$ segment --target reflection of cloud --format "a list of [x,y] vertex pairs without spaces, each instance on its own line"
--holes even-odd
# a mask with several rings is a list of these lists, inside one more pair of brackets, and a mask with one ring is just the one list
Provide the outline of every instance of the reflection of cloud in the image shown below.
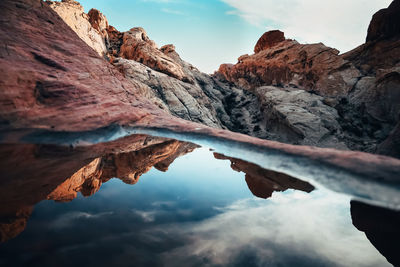
[[255,25],[262,26],[268,25],[285,31],[288,37],[300,39],[299,41],[312,43],[317,42],[323,42],[329,46],[333,46],[344,52],[351,49],[364,42],[368,25],[373,14],[378,10],[389,5],[392,0],[376,0],[372,1],[358,0],[351,1],[345,0],[328,0],[324,1],[316,0],[309,0],[305,1],[297,0],[266,0],[262,1],[256,0],[221,0],[236,9],[239,15],[248,22]]
[[177,203],[174,201],[157,201],[155,203],[154,201],[151,205],[153,206],[160,207],[172,207],[176,205]]
[[245,256],[249,257],[259,265],[267,265],[272,266],[280,264],[290,265],[290,261],[296,257],[308,256],[309,263],[319,261],[321,263],[332,262],[334,266],[341,262],[345,265],[356,266],[385,266],[385,260],[367,240],[364,235],[352,226],[349,214],[349,205],[348,200],[335,196],[312,198],[302,193],[294,192],[290,194],[276,194],[271,203],[256,199],[250,199],[238,201],[229,206],[225,207],[225,212],[208,220],[184,226],[176,226],[176,236],[190,235],[192,242],[165,254],[166,261],[173,265],[178,264],[174,259],[181,261],[182,256],[186,254],[188,259],[193,257],[206,259],[213,264],[232,265],[237,263],[231,259],[238,259]]
[[[56,262],[62,262],[66,265],[81,265],[88,260],[87,255],[97,255],[90,259],[90,264],[126,266],[134,260],[136,266],[214,266],[218,265],[241,266],[332,266],[344,265],[351,266],[389,266],[385,260],[369,242],[363,234],[353,227],[350,216],[349,199],[323,191],[315,191],[310,194],[291,190],[280,193],[274,193],[271,199],[267,200],[255,198],[249,198],[238,200],[229,205],[217,207],[218,213],[205,213],[195,205],[177,201],[154,202],[150,209],[136,205],[138,209],[126,209],[120,205],[112,212],[93,213],[81,212],[70,212],[50,222],[50,227],[46,224],[36,224],[35,234],[42,236],[58,233],[52,244],[52,254],[47,256]],[[28,249],[29,255],[42,252],[40,245]],[[21,247],[16,243],[15,251]]]
[[155,214],[158,212],[154,211],[147,211],[133,210],[134,213],[138,215],[142,218],[144,222],[153,222],[155,219]]
[[57,229],[68,227],[72,227],[74,226],[73,221],[78,220],[96,219],[100,219],[101,217],[106,216],[113,214],[113,212],[104,212],[93,214],[94,213],[83,212],[75,211],[77,212],[72,212],[64,214],[56,219],[51,223],[50,228]]

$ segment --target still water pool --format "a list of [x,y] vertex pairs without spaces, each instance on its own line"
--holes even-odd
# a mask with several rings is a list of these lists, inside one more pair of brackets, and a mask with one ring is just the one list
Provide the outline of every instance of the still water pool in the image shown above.
[[157,142],[140,149],[131,149],[127,152],[108,153],[98,158],[83,151],[73,151],[52,147],[30,145],[2,147],[2,152],[9,151],[8,158],[3,160],[8,170],[4,172],[15,183],[8,183],[2,178],[1,225],[0,264],[4,266],[393,266],[387,261],[396,262],[396,226],[400,213],[353,200],[348,196],[317,187],[293,177],[263,169],[257,165],[216,153],[207,148],[176,141]]

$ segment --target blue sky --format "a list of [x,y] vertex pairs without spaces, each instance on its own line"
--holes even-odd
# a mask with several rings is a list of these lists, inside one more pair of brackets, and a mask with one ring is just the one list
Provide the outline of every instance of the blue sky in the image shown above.
[[240,55],[253,52],[254,46],[260,36],[267,30],[280,29],[285,32],[287,38],[293,38],[303,43],[321,42],[345,52],[362,43],[365,39],[367,28],[372,15],[378,10],[389,5],[391,0],[261,0],[112,0],[79,0],[87,12],[91,8],[96,8],[108,17],[109,24],[121,31],[126,31],[133,27],[143,27],[149,36],[160,46],[171,43],[175,45],[178,52],[182,58],[207,73],[212,73],[223,63],[235,63]]

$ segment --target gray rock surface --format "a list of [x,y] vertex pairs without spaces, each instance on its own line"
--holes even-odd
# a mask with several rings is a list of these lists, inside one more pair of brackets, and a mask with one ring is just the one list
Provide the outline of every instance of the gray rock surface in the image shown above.
[[[392,33],[389,41],[382,37],[371,41],[341,56],[338,51],[321,44],[300,44],[294,40],[285,39],[280,31],[278,37],[267,33],[262,36],[255,54],[240,56],[236,65],[223,64],[215,75],[207,75],[180,58],[173,45],[165,45],[160,48],[149,38],[143,28],[136,27],[126,32],[121,32],[106,23],[106,19],[98,10],[90,11],[88,16],[83,13],[75,19],[68,15],[76,4],[65,2],[50,4],[68,24],[86,42],[86,33],[96,32],[100,34],[107,50],[106,54],[111,62],[134,86],[137,93],[149,99],[159,107],[177,117],[207,125],[216,128],[227,129],[257,137],[294,144],[357,150],[395,155],[400,149],[391,147],[397,144],[398,133],[395,129],[400,117],[400,41]],[[98,52],[98,41],[87,44]],[[82,19],[89,20],[83,32],[81,29]],[[86,30],[88,23],[94,28]],[[370,24],[377,23],[376,17]]]

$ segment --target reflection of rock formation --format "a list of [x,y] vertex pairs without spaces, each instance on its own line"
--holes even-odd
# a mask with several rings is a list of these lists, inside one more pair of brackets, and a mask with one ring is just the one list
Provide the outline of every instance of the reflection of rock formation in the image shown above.
[[314,190],[314,187],[310,184],[301,180],[297,179],[285,174],[265,169],[255,164],[238,159],[227,157],[221,154],[214,153],[214,157],[217,159],[227,159],[231,161],[231,168],[236,171],[246,173],[245,178],[247,184],[250,190],[254,196],[261,198],[267,198],[271,197],[274,191],[284,191],[288,189],[294,189],[304,191],[309,193]]
[[2,207],[0,213],[0,242],[4,242],[15,237],[22,232],[25,228],[28,220],[31,214],[33,207],[23,207],[16,211],[13,210],[8,212],[6,207]]
[[[50,199],[58,201],[70,201],[76,197],[79,191],[85,196],[89,196],[98,191],[102,184],[114,177],[119,178],[126,183],[131,184],[136,183],[140,176],[150,170],[153,166],[162,171],[166,171],[171,163],[178,157],[194,150],[198,145],[161,138],[155,138],[142,135],[137,135],[114,142],[82,148],[71,149],[67,147],[61,147],[37,145],[0,145],[0,196],[0,241],[3,242],[16,236],[24,230],[34,205],[44,199]],[[122,152],[117,147],[124,145]]]
[[353,224],[357,229],[364,232],[369,240],[386,259],[395,266],[400,266],[399,241],[400,243],[400,211],[395,211],[362,203],[357,201],[351,201],[351,213]]
[[70,201],[77,196],[77,192],[81,192],[83,196],[90,196],[99,190],[102,184],[115,177],[120,179],[127,184],[136,184],[141,175],[149,171],[153,166],[162,171],[168,170],[168,166],[178,157],[192,151],[198,146],[190,143],[186,143],[173,140],[162,143],[153,145],[139,150],[126,153],[114,154],[109,154],[95,159],[75,173],[48,195],[47,199],[59,201]]

